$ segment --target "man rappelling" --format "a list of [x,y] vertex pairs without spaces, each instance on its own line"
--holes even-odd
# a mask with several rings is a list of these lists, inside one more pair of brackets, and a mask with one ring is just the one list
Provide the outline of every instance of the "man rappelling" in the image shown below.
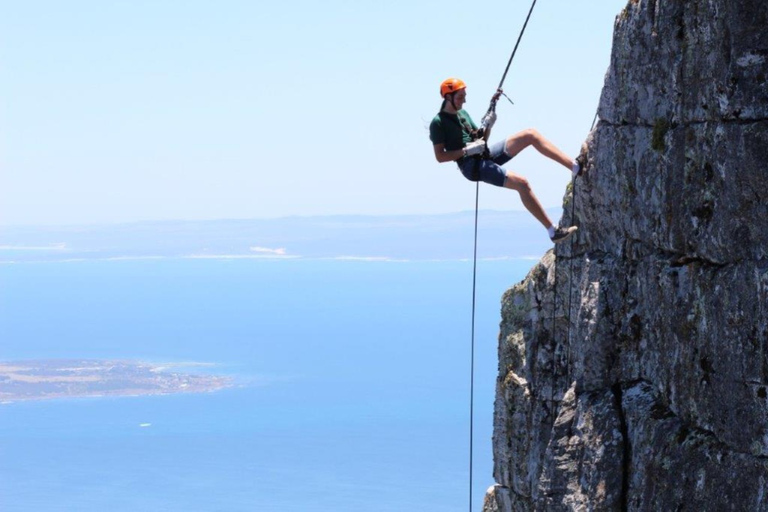
[[[438,162],[456,162],[462,174],[469,180],[483,182],[517,191],[525,207],[546,229],[551,240],[556,243],[565,240],[577,230],[576,226],[564,227],[554,226],[531,189],[527,179],[501,167],[528,146],[533,146],[539,153],[569,169],[575,177],[581,175],[583,165],[569,157],[534,129],[528,129],[488,146],[487,142],[492,128],[496,120],[495,108],[489,109],[478,128],[468,113],[462,108],[466,101],[467,87],[461,79],[450,78],[442,82],[440,91],[443,101],[440,111],[430,123],[430,138],[433,144],[435,156]],[[501,92],[499,88],[492,100],[493,107]]]

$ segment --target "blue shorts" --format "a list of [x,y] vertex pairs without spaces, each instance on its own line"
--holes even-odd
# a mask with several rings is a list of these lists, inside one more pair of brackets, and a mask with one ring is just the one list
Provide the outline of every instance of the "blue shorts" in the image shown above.
[[493,144],[488,147],[490,155],[489,159],[471,156],[462,158],[456,161],[463,176],[471,181],[482,181],[496,186],[503,187],[506,177],[506,172],[500,167],[512,159],[506,152],[506,139]]

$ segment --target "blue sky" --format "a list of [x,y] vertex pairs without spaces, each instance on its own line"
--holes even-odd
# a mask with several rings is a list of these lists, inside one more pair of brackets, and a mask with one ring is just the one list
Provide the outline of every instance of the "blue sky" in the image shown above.
[[[520,1],[393,0],[385,3],[364,0],[288,1],[100,0],[40,1],[0,3],[0,221],[1,225],[107,223],[144,220],[254,218],[294,215],[440,213],[474,208],[474,185],[460,176],[454,165],[435,163],[426,127],[440,106],[439,83],[448,76],[459,76],[469,84],[467,110],[479,120],[500,78],[530,4]],[[569,153],[576,154],[591,124],[609,60],[613,22],[626,0],[539,0],[504,87],[516,104],[500,103],[494,139],[533,126]],[[527,177],[544,206],[559,206],[569,175],[563,168],[545,161],[530,148],[507,166]],[[515,192],[482,187],[481,207],[504,210],[523,208]]]

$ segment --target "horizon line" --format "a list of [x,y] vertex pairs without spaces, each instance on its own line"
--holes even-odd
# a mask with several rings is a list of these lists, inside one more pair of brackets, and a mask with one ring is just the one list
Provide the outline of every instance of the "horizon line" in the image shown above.
[[[51,223],[36,223],[8,224],[0,223],[0,231],[7,229],[29,229],[38,228],[45,229],[123,226],[145,224],[184,223],[238,222],[257,221],[275,221],[292,219],[324,219],[352,217],[363,218],[380,218],[433,217],[474,214],[474,210],[459,210],[450,212],[432,213],[402,213],[380,214],[354,213],[320,214],[297,214],[268,217],[229,217],[198,219],[148,219],[98,222],[66,223],[55,224]],[[513,209],[505,210],[480,208],[479,213],[501,213],[510,214],[529,213],[524,209]],[[543,209],[548,210],[562,210],[562,206],[550,206]]]

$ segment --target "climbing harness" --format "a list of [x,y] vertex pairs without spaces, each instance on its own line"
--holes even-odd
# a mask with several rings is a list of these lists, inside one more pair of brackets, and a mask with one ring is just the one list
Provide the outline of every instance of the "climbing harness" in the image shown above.
[[[460,129],[467,132],[470,136],[473,142],[482,138],[482,134],[479,129],[474,129],[466,119],[459,114],[451,115],[441,110],[438,115],[443,122],[451,122],[459,126]],[[471,160],[473,164],[471,176],[469,177],[470,181],[479,182],[480,178],[479,166],[480,162],[486,155],[473,155],[462,157],[463,159]]]
[[[475,333],[476,289],[477,259],[477,243],[478,221],[479,199],[479,179],[476,183],[475,217],[474,230],[473,275],[472,294],[471,348],[470,389],[470,409],[469,442],[469,512],[472,512],[472,502],[473,496],[472,492],[473,480],[473,456],[474,394],[474,367]],[[502,87],[515,55],[534,8],[537,0],[533,0],[527,16],[499,84],[496,92],[492,98],[486,115],[490,114],[495,111],[497,101],[502,93]]]

